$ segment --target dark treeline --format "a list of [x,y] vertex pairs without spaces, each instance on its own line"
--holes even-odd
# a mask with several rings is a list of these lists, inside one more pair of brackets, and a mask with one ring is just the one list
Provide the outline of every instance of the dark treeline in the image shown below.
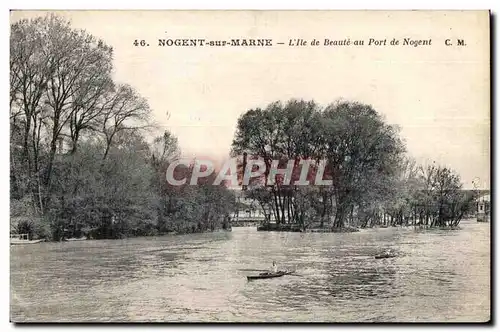
[[[11,227],[13,232],[28,233],[32,236],[56,240],[73,237],[112,238],[134,235],[147,235],[171,232],[194,232],[212,230],[222,227],[234,204],[232,194],[223,186],[211,186],[207,185],[171,187],[165,181],[165,169],[180,153],[176,139],[167,131],[149,143],[147,139],[155,129],[149,104],[132,86],[116,82],[112,79],[113,61],[113,49],[85,31],[71,28],[70,23],[55,15],[28,20],[22,20],[11,25],[10,48],[10,93]],[[193,167],[183,170],[189,173]]]
[[[251,109],[239,118],[232,146],[232,155],[242,156],[240,165],[243,169],[252,159],[260,159],[266,164],[266,171],[262,176],[252,179],[246,190],[246,196],[256,199],[267,214],[267,221],[273,219],[279,224],[294,224],[303,229],[310,227],[327,227],[339,230],[349,227],[369,227],[377,225],[413,225],[446,227],[455,226],[474,209],[474,196],[471,192],[463,191],[459,176],[448,168],[437,165],[419,166],[406,155],[405,147],[399,136],[398,128],[387,124],[379,113],[370,106],[353,102],[335,102],[323,108],[312,101],[292,100],[285,103],[277,102],[269,104],[266,109]],[[319,163],[325,163],[323,179],[333,181],[329,186],[296,186],[294,181],[299,178],[302,167],[299,160],[312,160],[308,178],[313,185]],[[272,160],[279,160],[280,169],[286,168],[289,161],[294,163],[291,185],[287,184],[282,176],[269,176]]]

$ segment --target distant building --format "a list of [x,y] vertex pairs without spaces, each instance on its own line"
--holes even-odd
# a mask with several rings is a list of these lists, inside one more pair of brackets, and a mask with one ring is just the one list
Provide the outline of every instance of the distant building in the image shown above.
[[234,213],[232,217],[232,221],[265,221],[265,214],[262,208],[259,203],[255,200],[250,198],[245,197],[244,191],[240,189],[235,189],[234,191],[236,196],[237,208]]
[[480,222],[488,222],[490,221],[490,217],[491,199],[489,194],[486,194],[479,197],[477,203],[477,221]]
[[257,201],[246,197],[245,198],[244,191],[240,190],[236,190],[236,199],[238,207],[233,218],[235,220],[262,219],[266,218]]

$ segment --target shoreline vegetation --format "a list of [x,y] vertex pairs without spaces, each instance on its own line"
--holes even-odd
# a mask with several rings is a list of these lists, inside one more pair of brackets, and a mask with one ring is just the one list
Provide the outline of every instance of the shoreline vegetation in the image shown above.
[[433,230],[437,229],[442,230],[461,230],[461,226],[446,226],[434,227],[422,225],[395,225],[382,227],[378,226],[367,228],[360,228],[349,226],[345,226],[341,228],[313,228],[301,229],[297,227],[291,227],[275,226],[275,224],[268,224],[264,225],[257,226],[257,231],[266,231],[289,232],[316,233],[346,233],[359,232],[364,229],[391,228],[399,228],[412,229],[420,231],[425,230]]
[[[230,229],[227,216],[233,208],[234,194],[223,185],[215,186],[200,182],[197,186],[171,186],[165,180],[165,173],[170,163],[181,155],[177,138],[168,131],[160,131],[152,115],[152,110],[147,100],[128,82],[118,82],[112,78],[114,50],[110,45],[85,31],[72,28],[70,22],[58,15],[49,14],[31,19],[24,19],[11,23],[10,46],[10,187],[10,215],[11,233],[28,234],[30,239],[44,239],[55,241],[66,239],[92,238],[96,239],[129,237],[172,232],[189,233],[220,229]],[[192,165],[179,170],[180,175],[188,175],[194,171]]]
[[[263,109],[259,108],[249,110],[239,118],[231,152],[234,157],[241,156],[239,168],[246,171],[250,163],[252,173],[258,173],[242,189],[244,199],[255,201],[264,215],[265,220],[259,230],[275,230],[306,231],[312,228],[318,231],[347,232],[360,228],[412,225],[422,228],[456,228],[462,219],[474,214],[479,191],[464,190],[459,175],[449,167],[436,164],[418,165],[408,153],[397,127],[386,123],[384,117],[371,106],[357,102],[337,101],[323,107],[312,101],[293,99],[286,102],[273,102]],[[318,178],[322,179],[323,185],[296,185],[302,182],[314,183]],[[256,160],[265,166],[260,174],[254,165]]]
[[[298,228],[278,226],[279,227],[267,225],[251,226],[232,226],[235,227],[256,227],[258,231],[287,232],[314,233],[354,233],[363,230],[375,229],[380,228],[384,229],[391,228],[406,229],[413,230],[417,232],[438,230],[451,231],[457,231],[463,229],[459,226],[449,226],[433,227],[422,225],[406,225],[376,226],[368,228],[358,228],[350,226],[346,226],[338,229],[330,228],[308,228],[304,230]],[[37,243],[49,242],[68,242],[92,240],[124,239],[138,237],[154,237],[171,236],[195,234],[202,234],[226,232],[232,232],[232,227],[230,228],[220,228],[212,230],[197,231],[189,233],[187,232],[183,232],[179,233],[175,231],[172,231],[160,233],[155,232],[148,234],[144,234],[131,237],[130,236],[113,238],[94,238],[82,236],[81,238],[61,238],[57,241],[55,240],[48,240],[42,239],[43,241]],[[37,244],[35,243],[29,243],[32,244]]]
[[[114,49],[103,41],[83,30],[72,29],[70,22],[53,13],[39,18],[20,20],[11,24],[10,45],[10,217],[11,233],[29,234],[29,238],[56,241],[81,238],[108,239],[173,233],[182,234],[231,229],[231,215],[240,208],[235,192],[222,181],[218,186],[215,174],[199,178],[195,185],[172,185],[166,179],[167,168],[182,156],[177,138],[167,130],[159,131],[148,102],[131,84],[112,79]],[[265,214],[265,222],[259,228],[269,230],[350,232],[362,228],[417,224],[427,228],[457,228],[462,219],[474,212],[478,192],[462,190],[461,178],[449,167],[435,164],[419,165],[408,155],[397,126],[387,124],[383,116],[370,105],[341,100],[323,107],[310,100],[293,99],[271,103],[267,107],[247,110],[239,117],[231,149],[231,156],[239,160],[237,177],[240,184],[246,165],[259,158],[266,166],[265,173],[253,177],[242,188],[244,198],[254,201]],[[282,172],[270,173],[275,160],[279,169],[291,168],[291,180],[305,179],[313,183],[316,177],[324,180],[322,185],[293,185]],[[202,172],[202,165],[192,163],[175,169],[175,179],[191,178],[195,172]],[[305,161],[309,167],[303,172]]]

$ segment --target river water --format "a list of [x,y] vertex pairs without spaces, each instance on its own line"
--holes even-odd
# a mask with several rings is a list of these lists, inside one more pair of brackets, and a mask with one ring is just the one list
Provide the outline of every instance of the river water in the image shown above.
[[[485,322],[490,318],[490,225],[469,220],[461,223],[461,231],[417,231],[406,228],[369,229],[356,233],[299,233],[257,232],[255,228],[233,228],[233,232],[128,239],[35,244],[11,247],[11,320],[15,322],[82,322],[93,321],[176,322],[254,322],[443,322]],[[264,280],[247,281],[246,275],[258,273],[246,269],[267,269],[275,259],[280,267],[296,269],[298,275]],[[390,248],[397,252],[399,257],[389,259],[374,259],[375,254]]]

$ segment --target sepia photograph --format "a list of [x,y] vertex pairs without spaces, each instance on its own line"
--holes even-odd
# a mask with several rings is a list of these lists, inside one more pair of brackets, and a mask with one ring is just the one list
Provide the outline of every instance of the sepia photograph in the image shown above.
[[9,318],[15,323],[491,323],[491,154],[490,12],[486,10],[343,11],[323,10],[14,10],[10,11],[9,71],[10,281]]

